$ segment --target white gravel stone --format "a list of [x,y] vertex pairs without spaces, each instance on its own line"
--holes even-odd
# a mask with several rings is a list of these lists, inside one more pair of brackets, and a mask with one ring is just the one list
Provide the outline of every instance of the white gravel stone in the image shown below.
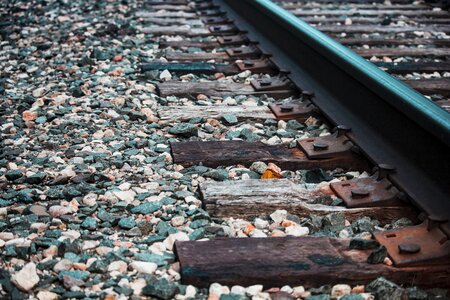
[[258,102],[255,99],[251,98],[243,102],[242,103],[243,106],[249,106],[251,107],[258,106]]
[[293,287],[292,295],[297,298],[300,298],[305,291],[305,288],[302,286],[295,286],[297,287]]
[[224,105],[233,106],[237,105],[237,101],[234,98],[228,97],[224,99],[223,103]]
[[62,236],[70,238],[72,240],[78,239],[81,235],[78,231],[72,230],[68,230],[61,233]]
[[82,201],[83,203],[84,204],[90,207],[95,206],[97,202],[98,196],[99,195],[92,193],[90,193],[85,196],[84,196]]
[[309,234],[309,229],[308,227],[298,226],[290,226],[288,227],[287,227],[285,232],[286,232],[287,235],[298,236],[305,236]]
[[251,297],[256,295],[261,292],[262,292],[263,288],[263,285],[253,285],[246,288],[246,294]]
[[48,291],[39,291],[36,297],[37,297],[38,300],[57,300],[59,298],[58,294]]
[[182,216],[176,216],[171,219],[171,225],[176,227],[179,226],[183,225],[185,220],[186,219]]
[[246,288],[243,287],[238,285],[234,285],[236,286],[232,286],[231,291],[231,293],[239,295],[245,295],[246,293]]
[[156,263],[140,261],[133,261],[130,265],[131,268],[139,273],[148,274],[152,274],[156,271],[157,267],[157,265]]
[[172,77],[171,73],[167,70],[165,70],[161,72],[159,77],[160,77],[161,80],[167,81],[171,79]]
[[139,296],[141,295],[142,291],[142,290],[147,284],[144,278],[139,278],[130,283],[130,288],[132,288],[133,292],[134,295]]
[[117,271],[122,273],[126,271],[127,269],[127,263],[123,261],[115,261],[111,263],[110,263],[108,267],[108,272],[110,272]]
[[209,292],[210,294],[214,294],[220,297],[220,295],[225,294],[229,294],[230,292],[229,288],[226,286],[222,286],[221,284],[217,283],[212,283],[209,288]]
[[58,263],[57,262],[53,268],[53,271],[56,272],[64,271],[69,270],[72,268],[73,264],[73,262],[67,259],[61,259]]
[[286,286],[281,287],[280,291],[286,292],[290,294],[291,293],[293,292],[293,288],[288,285],[284,285]]
[[5,240],[3,241],[8,241],[14,239],[14,234],[10,232],[0,232],[0,239]]
[[180,232],[182,231],[173,234],[170,234],[163,242],[163,243],[166,248],[166,249],[171,250],[173,249],[173,244],[174,246],[175,241],[189,241],[189,236],[184,232]]
[[339,233],[339,238],[349,238],[351,234],[350,234],[348,230],[344,229],[342,229]]
[[118,187],[120,190],[125,191],[129,190],[131,188],[131,184],[127,182],[120,184]]
[[69,214],[73,212],[72,211],[69,207],[59,206],[61,205],[54,205],[56,206],[51,206],[48,211],[48,212],[52,217],[57,218],[63,215]]
[[267,237],[267,234],[266,234],[262,231],[258,229],[254,229],[251,233],[250,236],[254,238],[260,238]]
[[281,223],[285,218],[286,220],[287,215],[287,211],[285,210],[277,210],[271,214],[270,217],[275,223]]
[[185,197],[185,202],[189,204],[198,202],[199,201],[196,197],[192,196],[189,196]]
[[85,240],[87,241],[84,241],[82,246],[82,250],[88,250],[96,248],[100,243],[100,241],[89,240]]
[[84,163],[84,159],[81,157],[74,157],[72,160],[73,164],[82,164]]
[[114,194],[119,200],[124,201],[128,203],[131,203],[134,199],[136,195],[136,194],[134,191],[130,190],[126,191],[115,191],[113,192]]
[[351,288],[349,285],[343,284],[337,284],[332,287],[331,296],[334,298],[340,297],[341,296],[346,295],[351,293]]
[[189,284],[186,288],[186,290],[185,297],[188,298],[195,298],[195,297],[197,293],[196,288],[194,286],[190,285]]
[[269,139],[268,139],[266,143],[269,145],[274,145],[282,143],[282,141],[278,136],[274,136],[272,137]]
[[278,129],[286,129],[287,123],[285,121],[281,120],[279,120],[277,126]]
[[21,290],[27,292],[31,290],[39,281],[39,277],[36,271],[36,266],[33,262],[29,262],[31,263],[26,264],[21,270],[13,275],[12,274],[11,281]]
[[236,75],[240,78],[243,79],[244,79],[250,76],[251,75],[251,71],[249,70],[245,70],[247,71],[244,71]]
[[262,174],[266,171],[267,167],[267,164],[263,163],[265,162],[261,162],[257,161],[259,162],[255,162],[250,166],[250,170],[251,170],[257,173]]
[[269,226],[269,222],[260,218],[256,218],[254,222],[255,227],[258,229],[264,229],[268,227]]
[[255,294],[257,295],[252,296],[252,300],[270,300],[271,298],[269,293],[261,292],[259,293]]
[[34,89],[32,93],[33,97],[37,98],[41,97],[46,93],[47,89],[44,87],[39,87],[41,88]]

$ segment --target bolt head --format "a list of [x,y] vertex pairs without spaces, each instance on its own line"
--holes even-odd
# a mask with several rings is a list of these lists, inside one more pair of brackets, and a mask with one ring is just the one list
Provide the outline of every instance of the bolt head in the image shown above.
[[323,143],[314,143],[313,146],[314,151],[320,151],[328,149],[329,146],[327,144]]
[[404,254],[412,254],[420,252],[421,248],[420,245],[416,244],[400,244],[398,245],[399,253]]
[[273,83],[269,80],[271,79],[264,79],[260,81],[260,85],[263,86],[269,86]]
[[352,198],[364,198],[370,195],[370,192],[364,189],[363,189],[356,188],[351,190],[351,194]]
[[281,112],[289,112],[293,111],[294,107],[291,105],[284,104],[280,106],[280,108]]

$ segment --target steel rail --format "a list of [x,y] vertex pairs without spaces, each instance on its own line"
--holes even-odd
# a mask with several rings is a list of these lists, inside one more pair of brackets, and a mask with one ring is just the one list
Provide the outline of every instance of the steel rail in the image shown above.
[[348,135],[375,164],[387,163],[395,167],[397,171],[389,176],[390,180],[406,193],[411,201],[433,219],[445,222],[450,220],[450,115],[445,111],[408,86],[379,69],[374,65],[269,0],[213,0],[235,20],[238,27],[249,32],[250,37],[260,42],[261,48],[274,55],[273,60],[281,67],[291,71],[289,77],[302,89],[315,91],[314,102],[332,123],[350,126],[353,130]]

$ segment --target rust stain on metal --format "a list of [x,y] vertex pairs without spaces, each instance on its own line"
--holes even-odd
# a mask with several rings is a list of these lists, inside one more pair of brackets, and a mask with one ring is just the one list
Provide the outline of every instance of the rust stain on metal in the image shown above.
[[301,121],[305,121],[309,117],[317,112],[316,108],[311,102],[307,101],[302,102],[278,103],[273,103],[269,104],[269,107],[274,114],[278,118],[276,119],[287,120],[296,119]]
[[449,223],[441,224],[437,224],[432,221],[428,220],[421,224],[400,229],[378,232],[374,233],[376,240],[387,249],[389,256],[397,267],[401,267],[422,266],[438,264],[446,264],[450,263],[450,242],[448,234],[448,229]]

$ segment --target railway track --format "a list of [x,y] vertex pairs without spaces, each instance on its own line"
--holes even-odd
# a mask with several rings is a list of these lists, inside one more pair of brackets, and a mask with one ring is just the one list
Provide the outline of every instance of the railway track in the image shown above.
[[450,84],[448,76],[449,67],[448,58],[450,56],[448,32],[450,22],[448,8],[443,2],[433,4],[412,2],[399,2],[393,1],[386,4],[374,2],[338,2],[328,1],[312,3],[305,1],[276,1],[283,7],[341,43],[349,47],[362,56],[392,75],[404,81],[413,88],[425,95],[447,110],[449,103],[448,95]]
[[[337,125],[330,135],[325,134],[297,139],[296,143],[271,145],[245,141],[228,141],[234,137],[229,134],[224,141],[192,141],[171,143],[171,153],[175,163],[187,167],[199,165],[210,167],[242,165],[249,167],[252,162],[274,163],[282,169],[292,170],[321,168],[327,170],[338,168],[357,170],[370,170],[369,164],[378,161],[378,168],[367,178],[353,179],[331,184],[331,195],[343,199],[346,207],[341,212],[349,219],[362,212],[380,218],[378,208],[391,212],[411,201],[428,213],[428,219],[421,217],[421,224],[397,230],[374,233],[375,240],[383,246],[374,251],[357,251],[347,255],[348,241],[325,238],[270,238],[254,240],[227,239],[202,242],[176,242],[177,254],[180,261],[182,281],[196,285],[206,285],[214,282],[247,285],[262,283],[279,285],[300,282],[307,285],[343,282],[364,283],[381,274],[407,283],[421,275],[423,284],[430,273],[437,274],[432,283],[442,280],[443,285],[449,284],[446,272],[449,251],[447,242],[448,226],[446,214],[433,215],[441,210],[448,193],[433,205],[429,193],[419,196],[418,189],[412,190],[411,181],[399,178],[411,165],[402,170],[381,163],[380,158],[387,158],[393,165],[400,164],[381,151],[363,145],[358,127],[362,123],[356,122],[351,126]],[[292,71],[297,65],[277,63],[286,56],[261,40],[265,34],[274,43],[280,42],[275,36],[286,39],[284,45],[297,42],[300,37],[285,38],[289,34],[296,35],[312,29],[281,28],[275,22],[295,23],[276,9],[263,1],[256,1],[265,3],[267,11],[262,12],[264,4],[229,4],[231,8],[221,2],[218,8],[210,1],[187,4],[167,4],[154,7],[173,11],[189,25],[189,19],[201,17],[202,26],[180,29],[169,26],[144,26],[140,31],[158,36],[161,44],[169,48],[166,53],[167,63],[143,64],[142,71],[169,70],[175,73],[215,74],[215,78],[250,71],[255,75],[243,83],[207,79],[194,82],[172,80],[156,84],[160,96],[195,97],[199,100],[205,97],[247,96],[258,97],[264,94],[269,100],[269,106],[250,111],[245,107],[233,108],[233,112],[240,120],[253,121],[264,119],[271,114],[277,119],[307,121],[313,114],[325,124],[329,124],[323,114],[327,113],[332,123],[336,124],[335,104],[330,103],[315,89],[305,89],[305,78],[301,72]],[[241,182],[206,183],[199,186],[205,209],[214,216],[253,216],[284,208],[303,216],[320,213],[318,207],[308,207],[308,201],[316,197],[283,181],[250,180]],[[213,117],[223,118],[230,109],[222,104],[206,108],[199,106],[187,107],[169,106],[160,110],[159,116],[168,121]],[[373,254],[386,248],[395,266],[367,264]],[[429,242],[420,243],[425,235],[429,238],[434,235],[432,228],[439,228],[438,238],[431,250],[418,251]],[[431,10],[426,12],[413,10],[405,15],[416,16],[420,14],[443,17],[447,13]],[[289,2],[284,6],[301,8],[293,12],[303,15],[315,15],[316,11],[303,11],[303,6],[297,2]],[[152,22],[165,22],[153,12],[143,12],[137,15]],[[316,63],[321,59],[297,48],[301,60],[310,59]],[[365,161],[361,154],[371,151],[379,158]],[[376,118],[383,122],[400,116],[384,117],[381,110]],[[165,35],[182,35],[181,40],[163,40]],[[227,9],[233,20],[226,18],[219,9]],[[445,262],[446,267],[433,265],[432,260]],[[328,27],[330,32],[342,32],[341,27]],[[397,82],[392,80],[392,89],[404,88]],[[346,73],[352,66],[347,63],[340,66]],[[368,92],[381,93],[375,88],[364,87]],[[332,68],[324,68],[315,75],[324,77],[323,72]],[[355,88],[350,84],[338,88],[350,89]],[[425,104],[425,98],[418,96],[417,100]],[[339,9],[326,15],[341,13]],[[369,73],[375,68],[371,67],[363,72]],[[394,8],[388,12],[399,13]],[[200,49],[189,52],[191,47]],[[322,53],[324,59],[332,59]],[[375,15],[371,10],[366,15]],[[339,79],[339,84],[348,84]],[[373,104],[370,108],[380,109]],[[405,89],[412,96],[412,90]],[[246,138],[240,134],[235,137]]]
[[[0,24],[2,77],[0,177],[0,296],[9,299],[32,297],[40,299],[83,298],[121,299],[146,296],[161,299],[331,299],[353,293],[357,299],[389,299],[445,297],[450,286],[450,170],[449,163],[450,125],[449,114],[423,96],[272,2],[265,0],[130,0],[126,2],[51,3],[58,13],[48,13],[44,2],[32,4],[18,1],[0,8],[5,20]],[[412,66],[445,76],[446,57],[438,54],[433,64],[406,58],[399,67]],[[398,0],[378,6],[386,12],[401,10],[410,19],[425,7]],[[365,1],[350,0],[348,5],[372,12],[351,21],[372,26],[380,18]],[[420,19],[424,26],[447,26],[443,11],[429,9]],[[342,9],[320,0],[320,8],[327,7],[327,24],[337,23]],[[282,7],[312,12],[317,6],[296,1],[282,1]],[[445,46],[445,38],[419,37],[420,43]],[[406,80],[409,73],[394,72],[386,58],[382,67]],[[430,97],[434,101],[446,100],[444,94]],[[317,26],[315,11],[307,20]],[[385,37],[400,42],[396,34],[387,33]],[[428,47],[431,52],[448,48]],[[11,21],[20,15],[20,23]]]

